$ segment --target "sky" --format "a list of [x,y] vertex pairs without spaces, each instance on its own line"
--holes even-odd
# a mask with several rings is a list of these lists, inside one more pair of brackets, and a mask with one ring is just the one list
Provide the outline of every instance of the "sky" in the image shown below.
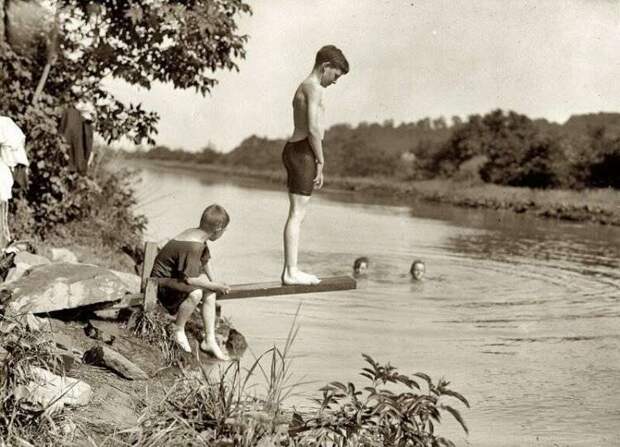
[[239,72],[217,72],[214,77],[220,82],[205,98],[193,91],[176,90],[167,85],[155,84],[151,90],[138,89],[116,80],[107,83],[121,101],[139,102],[160,115],[156,143],[193,151],[210,145],[223,152],[231,151],[244,139],[252,135],[286,139],[292,132],[292,96],[296,87],[311,71],[316,51],[325,44],[333,44],[342,49],[350,64],[350,72],[325,91],[326,128],[338,123],[382,122],[391,119],[397,124],[421,119],[481,114],[500,108],[562,123],[573,114],[620,111],[620,0],[263,0],[250,2],[254,13],[239,20],[240,31],[249,35],[246,59],[239,60]]

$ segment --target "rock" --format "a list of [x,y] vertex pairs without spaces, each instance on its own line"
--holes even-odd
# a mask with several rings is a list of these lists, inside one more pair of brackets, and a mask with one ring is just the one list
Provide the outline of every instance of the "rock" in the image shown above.
[[58,357],[60,364],[65,374],[71,371],[76,361],[76,360],[71,351],[57,347],[55,352]]
[[19,323],[24,326],[31,332],[38,332],[45,328],[47,322],[45,319],[37,317],[30,312],[18,315],[15,319]]
[[229,355],[233,358],[238,358],[242,357],[245,352],[247,348],[247,342],[244,336],[239,332],[233,328],[230,328],[227,339],[225,345]]
[[51,260],[54,262],[60,262],[77,263],[78,261],[77,257],[74,253],[69,250],[65,248],[50,248],[51,256]]
[[6,349],[1,346],[0,347],[0,367],[2,367],[3,369],[5,361],[8,359],[9,355],[8,351],[6,351]]
[[94,311],[95,316],[101,319],[106,320],[117,320],[121,319],[121,311],[124,309],[112,307],[110,308],[102,309]]
[[0,295],[9,295],[8,299],[3,299],[2,303],[5,307],[5,316],[13,316],[28,312],[36,314],[76,308],[99,303],[109,303],[119,301],[128,291],[126,285],[114,274],[103,268],[86,264],[57,263],[33,267],[25,276],[16,281],[0,286]]
[[143,295],[139,294],[126,294],[119,302],[103,309],[98,309],[93,312],[98,318],[106,320],[122,320],[127,322],[135,312],[137,307],[141,307],[143,300]]
[[32,381],[25,385],[20,385],[15,388],[15,397],[23,403],[40,406],[45,409],[51,404],[51,412],[62,409],[64,405],[73,406],[82,406],[87,405],[90,401],[92,391],[90,386],[84,382],[74,378],[58,376],[44,369],[32,366],[30,369]]
[[96,401],[101,403],[97,410],[94,422],[100,421],[107,424],[111,424],[120,429],[124,429],[134,427],[138,422],[138,418],[134,409],[134,405],[130,395],[117,389],[107,384],[104,384],[96,390]]
[[24,276],[27,271],[34,266],[51,264],[47,258],[24,251],[19,252],[17,252],[13,260],[14,267],[9,270],[5,279],[5,283],[13,282]]
[[134,274],[113,270],[109,270],[114,274],[125,284],[130,293],[140,293],[141,284],[141,280],[139,276]]
[[24,264],[30,266],[30,267],[40,265],[46,265],[51,263],[50,260],[45,257],[27,252],[28,251],[21,251],[16,253],[14,260],[14,264]]
[[17,322],[12,321],[8,321],[5,319],[0,319],[0,333],[7,334],[8,334],[13,331],[14,328],[18,326]]
[[77,426],[73,421],[69,420],[65,420],[60,427],[60,430],[63,436],[70,436],[74,435],[77,429]]
[[13,267],[9,270],[5,279],[5,283],[11,282],[16,280],[22,277],[26,271],[31,267],[25,264],[20,264],[17,266]]
[[115,336],[100,328],[92,324],[89,320],[87,324],[84,328],[84,331],[87,336],[93,339],[98,340],[110,345],[114,342]]
[[135,364],[119,353],[109,348],[102,346],[95,346],[84,353],[83,359],[84,363],[100,366],[105,366],[116,372],[123,377],[132,380],[145,380],[149,378],[147,374]]

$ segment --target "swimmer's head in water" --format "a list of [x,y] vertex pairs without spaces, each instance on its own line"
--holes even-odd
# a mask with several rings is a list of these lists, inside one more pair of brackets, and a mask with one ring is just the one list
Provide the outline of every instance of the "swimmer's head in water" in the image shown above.
[[423,261],[419,260],[415,260],[412,264],[410,270],[411,275],[413,279],[417,280],[421,280],[423,277],[425,273],[425,265]]
[[367,257],[360,257],[354,260],[353,270],[355,275],[359,275],[367,273],[367,272],[369,265],[369,261]]

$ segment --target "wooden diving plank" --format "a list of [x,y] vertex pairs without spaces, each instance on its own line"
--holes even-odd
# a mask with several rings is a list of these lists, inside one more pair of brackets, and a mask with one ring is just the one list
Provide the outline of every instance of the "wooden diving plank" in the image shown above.
[[218,296],[218,300],[224,300],[284,295],[314,293],[356,289],[356,281],[352,278],[348,276],[332,277],[322,278],[318,285],[283,285],[279,282],[272,282],[232,285],[230,294]]
[[[348,276],[340,276],[322,278],[321,282],[317,285],[283,285],[279,282],[269,282],[255,283],[232,285],[230,294],[218,296],[218,300],[224,300],[276,296],[280,295],[299,294],[339,291],[356,289],[356,281],[352,278]],[[161,285],[174,283],[175,288],[189,292],[196,288],[175,280],[150,278],[148,282],[150,286],[146,289],[149,295],[147,299],[146,293],[127,295],[118,303],[111,308],[123,308],[135,306],[144,306],[150,309],[152,305],[154,296],[156,300],[156,291],[154,285],[155,281]]]

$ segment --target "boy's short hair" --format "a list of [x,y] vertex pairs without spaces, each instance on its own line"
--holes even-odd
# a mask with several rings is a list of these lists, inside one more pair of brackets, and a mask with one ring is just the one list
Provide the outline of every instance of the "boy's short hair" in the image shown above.
[[332,66],[341,70],[343,74],[348,73],[349,69],[349,63],[340,49],[333,45],[325,45],[317,52],[315,60],[315,67],[323,63],[328,62]]
[[217,204],[212,204],[207,207],[203,212],[200,221],[200,229],[208,231],[212,231],[225,228],[230,223],[230,218],[226,210],[221,206]]

